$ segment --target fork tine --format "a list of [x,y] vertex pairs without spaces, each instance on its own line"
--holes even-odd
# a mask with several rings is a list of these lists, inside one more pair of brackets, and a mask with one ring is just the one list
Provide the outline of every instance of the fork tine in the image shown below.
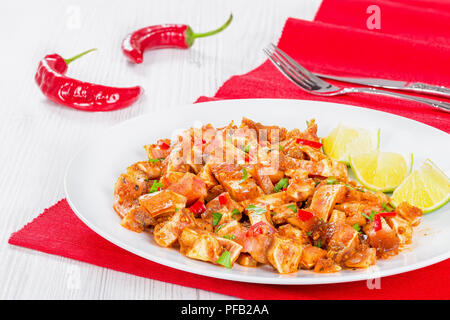
[[270,45],[273,49],[275,51],[287,60],[292,66],[296,68],[298,72],[300,72],[312,82],[316,85],[328,85],[328,83],[327,83],[306,69],[298,63],[283,51],[272,43]]
[[299,78],[297,74],[289,70],[287,70],[285,63],[279,60],[270,53],[267,49],[263,49],[264,53],[268,56],[269,59],[274,65],[276,67],[287,77],[293,82],[299,86],[303,89],[307,91],[311,91],[311,87],[301,78]]

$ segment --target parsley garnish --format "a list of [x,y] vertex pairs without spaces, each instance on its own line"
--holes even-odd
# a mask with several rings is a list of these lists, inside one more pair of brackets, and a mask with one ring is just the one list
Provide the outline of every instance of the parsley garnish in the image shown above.
[[298,211],[297,207],[295,206],[297,205],[288,205],[287,208],[289,208],[295,213],[299,212]]
[[310,232],[307,232],[307,235],[311,237],[312,235],[312,231],[308,231]]
[[321,239],[319,239],[316,246],[319,248],[323,247],[322,246],[322,243]]
[[222,214],[218,212],[214,212],[212,215],[212,222],[213,226],[216,226],[220,221],[223,215]]
[[217,232],[227,224],[225,223],[224,223],[220,225],[216,228],[216,232]]
[[364,190],[360,188],[356,188],[348,184],[345,185],[345,186],[350,189],[356,190],[361,192],[365,193],[365,190]]
[[243,175],[242,180],[241,178],[240,182],[244,182],[247,178],[248,176],[248,172],[246,168],[244,166],[242,169]]
[[360,232],[361,229],[359,224],[358,223],[354,223],[356,224],[352,225],[352,229],[353,228],[358,232]]
[[243,150],[245,153],[249,153],[250,149],[250,145],[246,145]]
[[225,250],[221,255],[219,258],[216,262],[216,263],[221,265],[225,267],[230,269],[232,268],[231,261],[231,253],[227,250]]
[[278,192],[284,188],[286,188],[287,187],[289,183],[288,184],[288,179],[286,178],[282,178],[275,186],[273,190],[274,193]]
[[154,180],[152,185],[149,191],[149,193],[153,193],[159,190],[157,189],[163,187],[163,186],[164,185],[156,180]]
[[237,237],[234,235],[225,235],[222,237],[230,240],[233,240]]
[[157,162],[162,161],[165,159],[163,158],[152,158],[148,159],[148,161],[153,163]]
[[282,153],[283,151],[283,147],[280,143],[279,148],[279,149]]
[[263,207],[259,207],[254,205],[250,205],[245,209],[247,210],[251,210],[255,213],[260,214],[265,213],[267,211],[266,208]]
[[384,211],[389,212],[390,210],[390,208],[385,204],[387,203],[382,202],[382,206],[384,209]]
[[235,216],[240,214],[239,210],[237,209],[233,209],[232,212],[232,216]]

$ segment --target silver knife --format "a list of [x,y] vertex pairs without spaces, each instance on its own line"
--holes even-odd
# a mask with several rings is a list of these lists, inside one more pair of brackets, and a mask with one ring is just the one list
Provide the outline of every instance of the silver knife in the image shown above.
[[402,90],[425,94],[429,94],[439,96],[450,98],[450,89],[446,87],[442,86],[438,86],[430,85],[425,83],[417,82],[410,82],[390,80],[384,79],[368,78],[345,77],[315,73],[317,76],[328,79],[336,80],[344,82],[358,84],[375,87],[379,87],[391,89]]

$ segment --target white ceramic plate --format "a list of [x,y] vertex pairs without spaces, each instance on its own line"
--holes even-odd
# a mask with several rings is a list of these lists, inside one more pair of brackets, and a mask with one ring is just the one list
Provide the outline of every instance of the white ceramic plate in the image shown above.
[[187,128],[199,123],[211,123],[215,126],[224,126],[231,120],[238,122],[244,116],[263,123],[280,125],[289,128],[304,128],[306,120],[313,118],[317,120],[319,128],[319,136],[324,136],[339,123],[366,128],[381,128],[381,150],[414,154],[415,167],[429,157],[448,174],[450,156],[449,152],[450,138],[446,133],[421,123],[390,114],[352,106],[312,101],[261,99],[249,99],[247,100],[232,100],[188,105],[162,112],[145,115],[119,124],[90,139],[89,143],[74,158],[68,168],[65,180],[65,188],[68,202],[79,218],[98,234],[115,244],[139,256],[170,267],[202,275],[224,279],[248,282],[278,284],[316,284],[344,282],[369,279],[401,273],[431,265],[450,257],[450,204],[424,217],[420,226],[416,228],[413,243],[409,248],[391,260],[380,260],[377,265],[365,270],[352,271],[348,270],[332,274],[316,274],[310,271],[300,271],[296,274],[280,275],[269,266],[257,268],[247,268],[236,265],[231,270],[208,263],[192,260],[187,258],[174,249],[161,248],[155,244],[150,233],[134,233],[120,226],[120,219],[112,208],[113,188],[117,178],[132,163],[146,159],[146,154],[143,146],[164,137],[171,137],[175,129]]

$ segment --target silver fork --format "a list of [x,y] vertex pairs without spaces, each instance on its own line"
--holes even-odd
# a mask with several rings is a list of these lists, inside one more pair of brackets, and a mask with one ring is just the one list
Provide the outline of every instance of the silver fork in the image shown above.
[[271,44],[263,50],[270,60],[286,77],[310,94],[321,96],[334,96],[357,93],[364,93],[380,95],[393,97],[425,104],[450,113],[450,104],[442,101],[426,98],[412,96],[404,94],[367,87],[357,88],[353,87],[339,88],[321,79],[303,67],[284,52],[273,44]]

